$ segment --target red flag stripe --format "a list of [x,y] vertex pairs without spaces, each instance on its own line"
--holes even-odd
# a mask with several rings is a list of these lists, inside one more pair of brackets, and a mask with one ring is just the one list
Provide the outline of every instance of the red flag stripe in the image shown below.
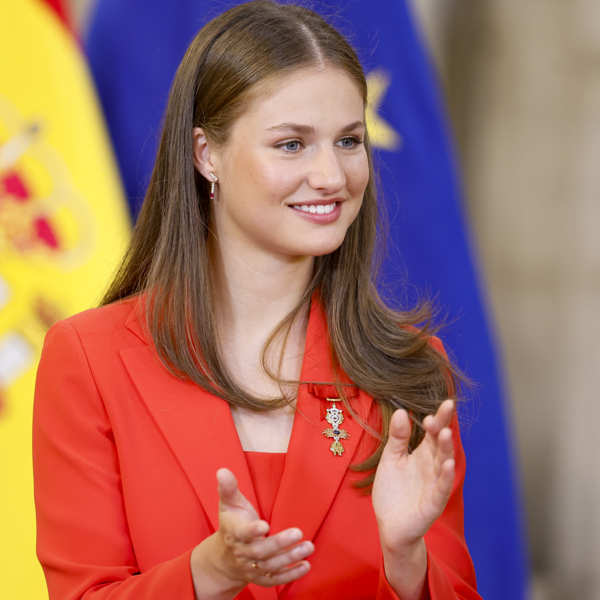
[[58,17],[69,30],[73,32],[73,26],[72,22],[71,15],[69,8],[62,0],[39,0],[44,4],[48,6]]

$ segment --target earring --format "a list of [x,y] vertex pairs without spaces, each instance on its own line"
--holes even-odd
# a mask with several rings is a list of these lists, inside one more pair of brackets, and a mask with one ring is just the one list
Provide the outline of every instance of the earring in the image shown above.
[[215,187],[218,180],[217,176],[213,173],[209,173],[209,178],[211,179],[209,195],[210,200],[214,200],[215,196]]

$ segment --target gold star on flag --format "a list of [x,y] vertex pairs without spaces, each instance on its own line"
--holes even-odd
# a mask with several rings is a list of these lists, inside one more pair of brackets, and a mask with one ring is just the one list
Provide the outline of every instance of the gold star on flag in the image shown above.
[[388,150],[396,150],[401,146],[402,140],[401,136],[378,114],[378,110],[389,85],[389,76],[381,70],[377,70],[367,74],[368,96],[366,111],[367,128],[372,146]]

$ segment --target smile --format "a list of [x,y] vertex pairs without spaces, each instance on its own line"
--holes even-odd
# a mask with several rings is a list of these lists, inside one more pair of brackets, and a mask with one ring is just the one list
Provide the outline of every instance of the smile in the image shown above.
[[316,205],[312,204],[300,205],[292,205],[293,209],[312,214],[316,214],[320,215],[329,214],[333,212],[336,206],[336,202],[332,202],[334,203],[322,205],[324,204]]

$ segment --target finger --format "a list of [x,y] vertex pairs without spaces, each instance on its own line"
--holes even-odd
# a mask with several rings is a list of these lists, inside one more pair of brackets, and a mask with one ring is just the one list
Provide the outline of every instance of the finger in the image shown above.
[[309,561],[303,561],[287,569],[274,573],[265,574],[253,579],[254,582],[267,587],[271,586],[282,585],[296,580],[308,573],[311,567]]
[[396,455],[401,456],[408,454],[408,446],[411,432],[409,419],[406,410],[402,409],[398,409],[393,414],[390,422],[389,431],[389,437],[384,451],[391,452]]
[[435,511],[439,514],[443,511],[449,499],[454,481],[455,471],[455,463],[454,459],[447,459],[442,465],[436,484],[432,498],[435,506]]
[[244,521],[236,514],[232,514],[225,510],[220,517],[220,528],[224,531],[225,540],[229,546],[234,547],[240,544],[247,544],[257,539],[263,539],[268,532],[270,527],[268,523],[262,520]]
[[219,509],[222,511],[228,508],[240,508],[252,511],[252,513],[257,514],[253,506],[246,498],[239,489],[237,480],[235,476],[229,469],[222,468],[217,471],[217,477],[219,500],[220,504]]
[[434,415],[428,415],[423,420],[423,427],[427,433],[428,433],[432,436],[436,437],[443,428],[449,426],[451,423],[454,412],[454,400],[448,399],[442,402]]
[[442,461],[448,458],[453,458],[454,452],[453,435],[452,430],[448,427],[444,427],[440,432],[438,439],[438,450],[439,456]]
[[435,471],[437,476],[441,474],[442,467],[445,461],[454,457],[454,448],[452,430],[446,426],[440,432],[437,438],[435,457]]
[[273,574],[289,567],[299,562],[309,556],[314,552],[314,545],[309,541],[304,541],[291,549],[264,560],[257,561],[258,567],[263,571]]
[[255,539],[246,544],[239,544],[236,549],[236,553],[249,559],[256,561],[261,561],[267,559],[285,551],[289,550],[291,546],[295,546],[302,538],[303,534],[298,528],[292,528],[262,539]]
[[455,408],[455,402],[451,399],[445,399],[438,408],[436,415],[439,426],[440,424],[440,429],[444,427],[450,426],[454,412]]
[[236,477],[229,469],[223,468],[219,468],[216,473],[218,486],[218,490],[220,501],[224,503],[234,503],[237,495],[239,491]]

